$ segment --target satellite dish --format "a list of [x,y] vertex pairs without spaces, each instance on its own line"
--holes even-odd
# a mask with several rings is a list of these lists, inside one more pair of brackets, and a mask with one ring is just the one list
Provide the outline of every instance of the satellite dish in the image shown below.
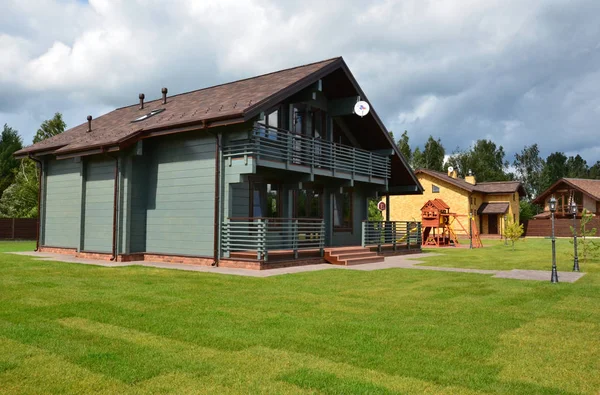
[[448,172],[453,172],[454,170],[455,169],[451,166],[449,167],[448,168]]
[[358,115],[362,117],[368,114],[370,109],[370,107],[368,103],[364,101],[359,101],[355,104],[354,108],[354,112]]

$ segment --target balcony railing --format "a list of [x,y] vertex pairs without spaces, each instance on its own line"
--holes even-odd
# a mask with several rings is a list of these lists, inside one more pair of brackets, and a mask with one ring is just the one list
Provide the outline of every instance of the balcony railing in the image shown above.
[[249,139],[232,141],[224,147],[224,158],[229,160],[245,157],[254,157],[259,165],[278,167],[298,171],[335,177],[339,177],[368,182],[386,183],[391,175],[390,158],[373,152],[320,139],[293,133],[285,130],[257,124],[253,130]]
[[377,247],[380,252],[384,246],[395,251],[400,248],[410,249],[413,248],[421,249],[421,223],[413,221],[363,221],[362,226],[362,247]]
[[222,257],[229,258],[235,253],[244,253],[252,259],[267,261],[269,257],[269,252],[276,251],[288,251],[293,254],[294,258],[298,258],[299,251],[306,250],[319,250],[322,257],[325,238],[325,225],[323,219],[298,218],[249,218],[230,218],[222,223]]

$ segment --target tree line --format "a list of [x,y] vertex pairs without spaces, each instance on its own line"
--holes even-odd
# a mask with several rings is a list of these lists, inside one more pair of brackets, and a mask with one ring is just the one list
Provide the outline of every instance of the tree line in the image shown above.
[[[23,142],[22,138],[17,130],[5,124],[0,137],[0,218],[38,218],[38,202],[39,170],[36,162],[28,158],[20,159],[14,159],[13,153],[23,148]],[[60,113],[56,113],[53,118],[45,121],[41,124],[34,137],[32,143],[36,143],[66,131],[66,125]]]
[[[466,149],[457,148],[451,153],[447,155],[440,138],[436,139],[432,136],[428,138],[422,149],[418,146],[413,149],[410,144],[408,132],[404,130],[396,144],[413,169],[422,168],[443,172],[450,166],[457,170],[460,177],[464,177],[471,171],[475,175],[478,182],[519,180],[523,185],[526,192],[526,197],[521,203],[521,220],[527,220],[541,209],[531,203],[539,194],[563,177],[571,178],[600,179],[600,161],[596,161],[591,167],[579,154],[569,157],[562,152],[553,152],[544,159],[540,154],[539,148],[537,143],[525,147],[515,155],[510,163],[502,146],[497,146],[493,141],[485,139],[478,140],[471,146]],[[392,139],[394,135],[390,132]]]

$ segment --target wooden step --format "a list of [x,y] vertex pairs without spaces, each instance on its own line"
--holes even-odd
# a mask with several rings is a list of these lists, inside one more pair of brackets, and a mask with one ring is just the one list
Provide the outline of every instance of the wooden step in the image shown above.
[[334,256],[338,259],[340,260],[344,260],[354,258],[363,258],[368,257],[377,256],[377,254],[373,252],[369,251],[363,251],[359,252],[345,253],[339,255],[335,254],[331,255]]
[[384,261],[385,258],[372,251],[368,248],[362,247],[339,247],[335,248],[325,248],[324,259],[331,264],[338,265],[353,265],[371,263],[380,262]]
[[325,248],[324,251],[326,253],[330,253],[334,255],[339,255],[343,253],[347,253],[360,252],[369,251],[369,249],[367,248],[358,246],[358,247],[354,246],[356,247],[341,247]]
[[375,263],[382,262],[386,259],[382,256],[376,255],[371,257],[355,258],[351,258],[344,261],[346,266],[351,265],[358,265],[362,264]]

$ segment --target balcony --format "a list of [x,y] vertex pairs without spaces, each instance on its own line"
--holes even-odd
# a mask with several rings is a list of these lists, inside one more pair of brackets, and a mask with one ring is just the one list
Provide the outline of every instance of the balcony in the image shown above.
[[373,152],[320,139],[297,134],[285,130],[257,124],[252,131],[249,139],[232,141],[224,147],[224,158],[230,165],[234,159],[244,159],[247,164],[250,157],[255,160],[257,166],[282,169],[316,175],[332,177],[383,185],[387,185],[391,172],[390,158]]

